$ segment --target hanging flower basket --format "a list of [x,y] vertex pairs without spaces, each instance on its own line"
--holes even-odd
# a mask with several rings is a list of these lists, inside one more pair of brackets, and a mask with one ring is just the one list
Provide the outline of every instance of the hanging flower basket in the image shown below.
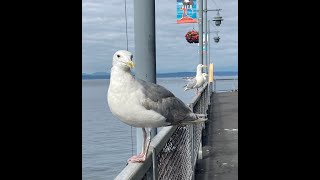
[[186,40],[190,43],[199,43],[199,35],[198,31],[193,30],[188,32],[187,32],[185,36]]

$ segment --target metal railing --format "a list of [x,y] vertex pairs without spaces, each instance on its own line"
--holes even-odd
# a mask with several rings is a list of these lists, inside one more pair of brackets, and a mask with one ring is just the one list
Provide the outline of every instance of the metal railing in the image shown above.
[[[131,163],[126,166],[114,180],[141,180],[139,179],[148,180],[184,180],[188,179],[193,180],[195,175],[195,171],[196,161],[198,158],[202,159],[202,131],[205,125],[205,123],[182,126],[175,126],[163,127],[159,133],[152,139],[147,157],[144,163]],[[200,90],[200,95],[194,97],[189,106],[195,113],[202,114],[206,114],[208,107],[211,91],[211,86],[206,83]]]
[[236,91],[239,89],[237,88],[236,87],[236,80],[238,83],[238,78],[222,78],[220,79],[214,79],[213,84],[213,91],[216,92],[217,92],[217,82],[220,81],[233,81],[233,87],[231,88],[226,89],[222,89],[218,90],[221,92],[230,91]]

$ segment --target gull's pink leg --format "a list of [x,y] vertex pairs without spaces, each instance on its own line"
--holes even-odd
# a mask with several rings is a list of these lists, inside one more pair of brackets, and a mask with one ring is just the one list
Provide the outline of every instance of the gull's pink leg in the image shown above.
[[149,134],[147,147],[144,155],[145,159],[148,153],[148,151],[151,141],[151,134],[152,128],[149,128]]
[[148,151],[151,141],[151,132],[152,128],[149,129],[148,143],[145,151],[142,157],[138,157],[133,159],[132,158],[130,162],[133,163],[143,163],[145,160],[148,153]]
[[198,90],[198,88],[196,88],[196,95],[198,96],[199,95]]
[[146,142],[147,134],[145,128],[142,128],[143,133],[143,137],[142,152],[137,156],[142,157],[145,151]]
[[145,147],[147,135],[145,128],[142,128],[143,134],[143,138],[144,138],[142,146],[142,152],[140,154],[132,156],[132,157],[127,160],[128,164],[130,162],[137,162],[137,159],[139,159],[143,157],[145,153],[145,149],[146,145]]

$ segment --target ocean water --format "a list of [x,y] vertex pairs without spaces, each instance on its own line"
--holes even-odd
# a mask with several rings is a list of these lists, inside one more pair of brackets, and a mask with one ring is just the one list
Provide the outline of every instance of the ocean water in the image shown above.
[[[110,180],[116,177],[126,165],[126,160],[132,156],[132,152],[136,154],[135,138],[136,134],[136,128],[132,128],[120,121],[112,115],[109,109],[107,101],[107,93],[109,84],[109,80],[98,79],[100,80],[83,80],[82,83],[82,161],[82,180]],[[183,86],[186,82],[186,80],[179,78],[157,78],[157,83],[163,86],[172,92],[185,103],[190,103],[195,94],[195,90],[183,91]],[[235,85],[238,86],[237,81],[225,81],[221,82],[217,81],[217,90],[233,89]],[[222,78],[231,78],[229,77],[219,77]]]

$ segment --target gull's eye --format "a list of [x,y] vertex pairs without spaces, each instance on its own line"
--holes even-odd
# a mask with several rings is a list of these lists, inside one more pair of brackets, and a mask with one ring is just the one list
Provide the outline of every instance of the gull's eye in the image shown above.
[[118,58],[120,58],[120,55],[117,55]]

